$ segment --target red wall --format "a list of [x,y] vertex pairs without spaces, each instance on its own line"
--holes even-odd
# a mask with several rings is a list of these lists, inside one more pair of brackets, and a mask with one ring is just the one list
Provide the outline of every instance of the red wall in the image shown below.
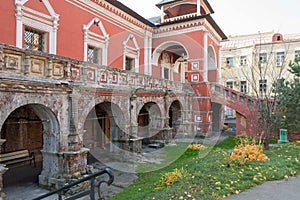
[[15,9],[14,0],[9,1],[5,0],[7,1],[1,1],[0,12],[0,25],[1,29],[0,38],[0,42],[3,43],[12,45],[16,45],[16,28]]

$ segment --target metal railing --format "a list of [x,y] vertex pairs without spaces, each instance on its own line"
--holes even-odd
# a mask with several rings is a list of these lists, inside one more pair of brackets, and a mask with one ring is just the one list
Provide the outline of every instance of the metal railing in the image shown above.
[[[114,176],[111,170],[112,169],[107,168],[103,170],[87,176],[75,182],[69,184],[65,186],[53,191],[33,199],[34,200],[40,200],[53,195],[57,194],[58,196],[58,200],[62,200],[63,198],[63,194],[71,188],[82,183],[86,181],[90,181],[90,189],[65,198],[65,200],[73,200],[78,199],[85,196],[89,196],[91,200],[95,200],[95,186],[97,189],[99,200],[104,200],[104,196],[103,198],[100,190],[101,184],[106,183],[108,186],[112,184],[114,180]],[[109,178],[106,182],[106,180],[102,180],[97,183],[96,184],[96,179],[99,175],[100,176],[104,174],[108,174]]]

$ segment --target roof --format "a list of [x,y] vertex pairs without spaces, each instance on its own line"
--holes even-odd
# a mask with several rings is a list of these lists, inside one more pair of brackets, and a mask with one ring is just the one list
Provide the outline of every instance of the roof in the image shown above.
[[[195,19],[206,18],[207,20],[217,32],[223,40],[226,39],[227,39],[227,37],[209,14],[205,15],[197,16],[193,18],[189,18],[172,22],[170,22],[162,24],[158,24],[158,21],[159,17],[152,18],[149,20],[146,19],[134,11],[117,0],[105,0],[109,3],[118,8],[122,10],[133,17],[134,17],[139,20],[145,24],[150,26],[154,28],[155,27],[168,24],[174,24],[178,23]],[[182,1],[180,0],[164,0],[159,3],[168,3],[178,1]],[[208,7],[213,11],[210,6],[207,0],[204,0],[204,2],[206,2]]]
[[172,21],[167,22],[162,24],[157,25],[158,27],[166,25],[179,23],[193,20],[194,19],[200,19],[205,18],[209,23],[216,31],[222,39],[222,40],[226,40],[227,38],[227,36],[225,34],[217,24],[211,16],[210,14],[205,14],[207,15],[202,15],[189,18],[185,18],[180,20]]
[[[159,3],[155,5],[159,8],[160,8],[164,5],[176,2],[177,1],[183,1],[181,0],[163,0]],[[207,6],[211,13],[214,13],[214,11],[211,6],[207,0],[203,0],[204,2]]]
[[[227,49],[235,49],[252,46],[257,45],[265,44],[269,44],[273,43],[272,38],[275,33],[272,31],[273,32],[269,32],[250,34],[244,35],[230,36],[229,35],[228,40],[224,41],[221,43],[222,49],[226,50]],[[300,41],[300,35],[299,33],[297,34],[283,34],[283,42]]]
[[145,24],[151,26],[151,27],[156,26],[148,20],[143,17],[131,9],[120,2],[116,0],[105,0],[109,3],[118,8],[122,10],[133,17],[139,20]]

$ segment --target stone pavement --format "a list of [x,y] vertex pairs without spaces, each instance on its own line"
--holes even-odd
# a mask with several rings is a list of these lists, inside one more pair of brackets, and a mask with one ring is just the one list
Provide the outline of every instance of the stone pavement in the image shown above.
[[296,176],[298,177],[291,177],[285,180],[271,181],[266,182],[261,185],[255,187],[241,193],[237,195],[233,195],[229,197],[223,198],[223,200],[299,200],[300,198],[300,176]]

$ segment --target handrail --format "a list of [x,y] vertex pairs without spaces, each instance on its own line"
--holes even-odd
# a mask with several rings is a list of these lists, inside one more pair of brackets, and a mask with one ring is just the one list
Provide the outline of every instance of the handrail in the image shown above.
[[[100,188],[102,183],[106,183],[108,186],[112,184],[114,180],[114,176],[112,170],[108,168],[105,168],[104,170],[97,172],[72,183],[69,184],[58,189],[33,199],[34,200],[40,200],[53,195],[56,194],[58,195],[58,199],[61,200],[62,200],[62,193],[66,190],[70,189],[70,188],[79,184],[86,181],[90,180],[90,189],[79,193],[70,197],[64,200],[73,200],[78,199],[85,196],[89,195],[91,200],[95,200],[95,188],[93,187],[97,186],[99,200],[104,200],[104,199],[101,195],[101,193]],[[100,181],[96,186],[95,183],[95,178],[104,174],[108,174],[109,178],[107,181],[104,180]]]

